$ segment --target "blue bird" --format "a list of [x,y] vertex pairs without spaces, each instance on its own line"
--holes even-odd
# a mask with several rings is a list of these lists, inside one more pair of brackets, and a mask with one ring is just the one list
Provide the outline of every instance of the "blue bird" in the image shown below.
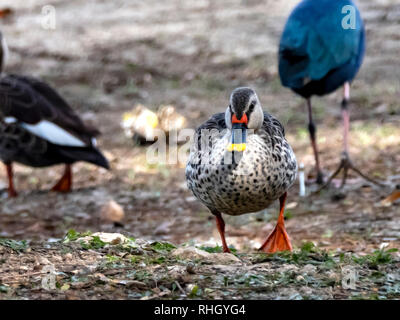
[[365,51],[365,29],[359,11],[353,2],[349,0],[304,0],[297,5],[288,18],[280,40],[279,51],[279,73],[282,85],[289,88],[307,100],[308,114],[308,128],[315,158],[318,184],[323,184],[323,176],[320,165],[316,140],[316,126],[313,120],[312,113],[311,96],[316,95],[320,96],[331,93],[343,85],[342,113],[344,128],[344,149],[339,167],[323,186],[328,185],[335,176],[344,168],[342,187],[345,183],[348,170],[352,169],[372,183],[380,184],[366,176],[352,164],[348,151],[349,116],[348,105],[350,94],[350,84],[356,75],[362,63]]

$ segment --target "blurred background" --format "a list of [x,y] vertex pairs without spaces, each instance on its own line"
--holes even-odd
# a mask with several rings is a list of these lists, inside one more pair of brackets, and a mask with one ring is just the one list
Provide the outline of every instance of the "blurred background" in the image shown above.
[[[287,17],[298,0],[238,0],[100,1],[1,0],[1,9],[9,8],[12,12],[0,19],[0,28],[9,43],[10,55],[6,72],[33,75],[47,81],[61,93],[86,122],[95,124],[103,133],[97,141],[112,165],[110,172],[81,162],[74,166],[74,191],[66,195],[46,192],[62,173],[62,166],[45,169],[37,169],[16,165],[15,183],[21,197],[7,200],[5,189],[0,195],[0,237],[36,240],[61,238],[69,229],[128,233],[138,238],[167,240],[177,244],[185,242],[219,243],[219,236],[212,217],[187,189],[184,177],[184,164],[147,164],[145,147],[136,145],[121,129],[122,115],[140,103],[154,112],[162,105],[171,105],[187,119],[187,127],[194,129],[214,113],[225,111],[231,90],[239,86],[250,86],[256,89],[264,109],[277,117],[284,125],[299,162],[304,162],[306,173],[312,171],[314,162],[308,136],[305,101],[281,86],[277,69],[277,52],[280,35]],[[367,173],[376,179],[387,179],[394,185],[400,183],[400,38],[399,34],[400,4],[398,0],[361,0],[357,2],[366,26],[367,36],[367,51],[362,68],[352,86],[350,107],[351,121],[350,149],[354,162]],[[321,246],[349,250],[364,250],[387,241],[392,247],[400,244],[400,203],[383,201],[393,190],[372,188],[354,179],[349,181],[344,199],[335,202],[332,189],[325,191],[318,196],[300,197],[297,183],[290,189],[286,213],[288,232],[296,246],[305,240],[312,240]],[[342,148],[342,132],[340,112],[341,90],[328,96],[314,99],[314,112],[318,127],[318,139],[322,165],[327,173],[336,168]],[[242,250],[249,250],[258,245],[273,228],[278,212],[278,204],[263,212],[236,217],[227,217],[227,242]],[[120,228],[101,218],[101,209],[111,200],[119,204],[125,213]],[[7,188],[5,170],[0,170],[0,189]]]

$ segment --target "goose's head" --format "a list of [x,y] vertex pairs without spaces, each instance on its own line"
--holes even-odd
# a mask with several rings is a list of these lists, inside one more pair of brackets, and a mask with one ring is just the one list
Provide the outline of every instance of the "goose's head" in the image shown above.
[[6,63],[8,56],[8,47],[5,39],[2,33],[0,31],[0,74],[2,73]]
[[227,151],[244,151],[246,148],[247,129],[256,130],[262,127],[264,117],[262,108],[256,93],[253,89],[246,87],[239,87],[232,91],[230,98],[230,103],[225,113],[225,119],[226,125],[231,131],[232,137],[231,142],[228,146]]

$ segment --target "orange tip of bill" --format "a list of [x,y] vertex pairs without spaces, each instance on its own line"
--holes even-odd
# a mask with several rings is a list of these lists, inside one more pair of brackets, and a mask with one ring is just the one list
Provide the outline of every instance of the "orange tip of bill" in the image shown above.
[[246,144],[244,143],[240,143],[242,144],[229,144],[227,148],[228,151],[231,152],[233,151],[242,152],[246,149]]

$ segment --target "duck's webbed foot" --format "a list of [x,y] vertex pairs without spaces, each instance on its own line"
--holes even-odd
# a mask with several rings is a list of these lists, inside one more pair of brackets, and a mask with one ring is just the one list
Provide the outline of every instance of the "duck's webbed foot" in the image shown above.
[[66,164],[65,169],[65,171],[62,177],[61,178],[51,190],[53,191],[62,192],[67,192],[71,191],[72,185],[72,173],[71,166],[70,164]]
[[285,228],[284,221],[284,210],[287,193],[286,193],[280,197],[280,213],[277,224],[274,229],[263,244],[259,249],[267,253],[273,253],[279,251],[292,251],[292,246],[288,235]]
[[273,253],[279,251],[292,251],[292,248],[290,240],[284,226],[278,223],[273,230],[259,250],[261,250],[267,253]]

